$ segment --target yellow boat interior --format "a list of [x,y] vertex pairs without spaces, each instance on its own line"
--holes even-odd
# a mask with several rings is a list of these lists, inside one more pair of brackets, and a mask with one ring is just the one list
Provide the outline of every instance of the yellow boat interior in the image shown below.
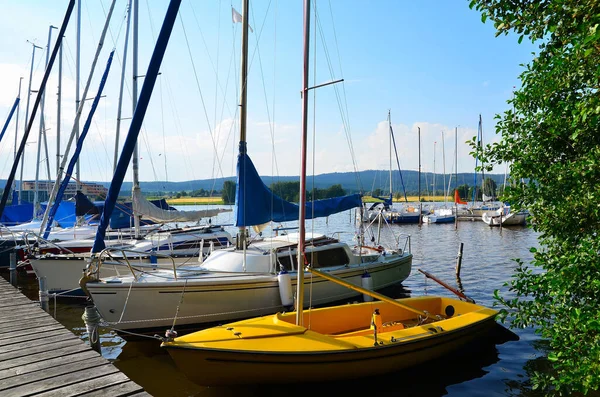
[[396,345],[462,329],[493,319],[498,312],[488,308],[455,299],[436,296],[399,299],[398,305],[388,302],[378,301],[307,310],[303,312],[303,326],[296,325],[296,312],[283,313],[236,322],[200,331],[179,337],[171,342],[165,342],[162,346],[189,349],[219,349],[244,351],[279,352],[293,352],[340,351],[366,348],[392,344]]

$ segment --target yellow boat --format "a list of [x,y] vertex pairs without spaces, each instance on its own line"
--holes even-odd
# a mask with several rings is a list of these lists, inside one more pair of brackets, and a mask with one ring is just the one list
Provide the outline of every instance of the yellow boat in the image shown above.
[[432,296],[380,301],[304,310],[303,314],[304,326],[296,326],[296,312],[282,313],[232,323],[188,334],[162,344],[189,379],[201,385],[223,385],[327,381],[383,374],[414,366],[456,350],[486,335],[496,324],[494,319],[497,312],[485,307],[451,298]]

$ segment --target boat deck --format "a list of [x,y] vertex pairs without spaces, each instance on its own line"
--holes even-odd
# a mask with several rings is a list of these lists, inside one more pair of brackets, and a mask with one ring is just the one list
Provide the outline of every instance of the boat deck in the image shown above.
[[33,395],[73,396],[84,394],[88,396],[150,396],[142,387],[135,383],[78,337],[67,329],[39,307],[39,303],[28,299],[2,277],[0,277],[0,393],[3,397]]

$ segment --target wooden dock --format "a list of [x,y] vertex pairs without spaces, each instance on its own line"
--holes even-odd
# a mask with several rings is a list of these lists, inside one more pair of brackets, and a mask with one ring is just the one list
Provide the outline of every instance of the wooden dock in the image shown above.
[[82,340],[71,332],[40,308],[39,302],[29,300],[0,275],[0,395],[4,397],[23,396],[59,396],[63,397],[80,395],[91,396],[150,396],[142,387],[132,381]]

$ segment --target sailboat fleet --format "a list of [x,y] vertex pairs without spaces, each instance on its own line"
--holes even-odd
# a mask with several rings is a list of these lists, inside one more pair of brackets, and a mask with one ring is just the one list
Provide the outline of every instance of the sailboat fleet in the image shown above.
[[[23,245],[35,238],[38,252],[28,260],[37,276],[46,278],[51,292],[78,291],[93,303],[106,324],[117,331],[147,333],[171,327],[162,344],[187,377],[203,385],[299,381],[355,378],[359,367],[361,376],[384,374],[437,358],[482,337],[495,323],[496,311],[470,302],[438,296],[392,299],[376,292],[407,280],[412,268],[410,237],[399,238],[393,247],[365,238],[363,221],[385,223],[434,223],[455,222],[457,207],[436,210],[430,214],[420,206],[392,210],[392,130],[390,113],[388,117],[390,133],[390,206],[367,214],[360,194],[306,202],[306,154],[308,121],[310,0],[304,0],[304,68],[303,72],[300,198],[298,205],[279,198],[263,183],[249,155],[246,130],[249,0],[243,0],[240,100],[235,219],[238,234],[234,237],[219,225],[199,225],[162,231],[160,224],[191,221],[218,215],[222,209],[190,212],[161,208],[142,198],[137,172],[137,140],[181,1],[171,0],[139,94],[134,83],[133,118],[115,168],[108,195],[98,211],[97,223],[78,229],[80,233],[62,244],[52,227],[61,196],[60,187],[67,158],[63,159],[44,218],[22,238]],[[111,216],[130,161],[134,159],[134,171],[132,239],[111,239]],[[360,220],[353,245],[324,234],[306,232],[305,221],[324,217],[355,209]],[[250,228],[273,223],[298,221],[298,231],[267,237],[250,235]],[[180,336],[175,332],[230,321],[237,321]],[[365,303],[329,305],[364,295]],[[68,181],[78,158],[72,157],[63,179]],[[134,13],[133,40],[137,47],[137,17]],[[137,0],[130,1],[129,11],[137,13]],[[510,212],[502,213],[501,224],[509,219]],[[137,77],[137,55],[134,50],[134,73]],[[85,128],[77,143],[78,149],[85,138]],[[140,218],[152,220],[151,225],[141,225]],[[76,132],[82,107],[77,112]],[[13,240],[19,229],[10,230]],[[6,191],[0,209],[6,205]]]

